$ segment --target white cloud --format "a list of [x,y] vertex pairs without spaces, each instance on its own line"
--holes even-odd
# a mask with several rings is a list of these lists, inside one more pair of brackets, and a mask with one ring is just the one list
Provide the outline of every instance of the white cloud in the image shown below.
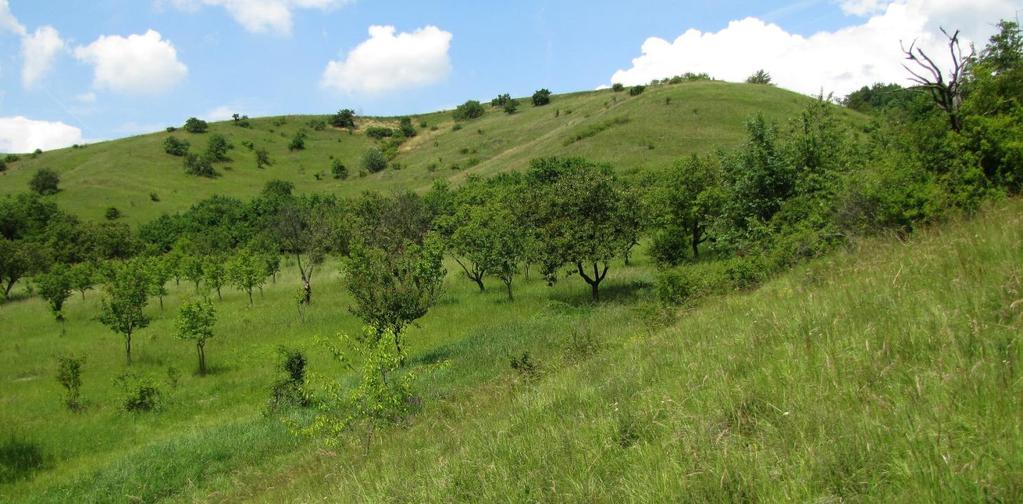
[[50,26],[43,26],[30,35],[23,37],[21,49],[24,62],[21,75],[23,86],[30,89],[39,79],[43,77],[52,69],[53,63],[58,53],[64,50],[66,44],[61,38],[57,30]]
[[201,5],[223,7],[232,17],[248,31],[255,33],[262,33],[271,32],[282,35],[290,34],[293,26],[292,11],[296,9],[311,9],[328,10],[348,4],[352,0],[169,0],[171,4],[180,9],[188,11],[196,11]]
[[27,36],[27,29],[14,17],[10,10],[8,0],[0,0],[0,31],[8,31],[20,36]]
[[186,77],[188,72],[187,67],[178,60],[176,50],[170,41],[162,39],[160,33],[149,29],[145,34],[125,37],[115,35],[103,36],[87,46],[79,46],[74,50],[75,57],[94,66],[94,87],[130,94],[156,94],[169,90]]
[[863,16],[876,14],[882,12],[892,0],[841,0],[841,7],[844,13],[850,15]]
[[96,94],[93,92],[87,92],[76,95],[75,99],[79,102],[85,104],[92,104],[96,102],[97,98]]
[[233,118],[234,110],[227,106],[219,106],[209,111],[201,117],[204,119],[211,122],[218,121],[224,121]]
[[33,120],[20,116],[15,117],[0,117],[0,151],[10,153],[24,153],[31,152],[37,149],[48,150],[65,147],[78,143],[83,143],[81,129],[59,122],[53,122]]
[[727,81],[741,81],[760,68],[766,69],[779,86],[809,94],[834,92],[841,96],[864,85],[879,82],[906,83],[899,42],[917,40],[919,46],[937,56],[945,55],[938,26],[962,29],[964,37],[983,43],[994,30],[994,23],[1001,18],[1012,17],[1023,4],[1022,0],[899,0],[891,1],[849,0],[841,4],[848,13],[878,11],[860,23],[833,32],[820,32],[807,37],[787,32],[779,26],[754,18],[733,21],[725,28],[717,32],[687,31],[672,42],[655,37],[647,39],[642,46],[641,55],[633,60],[631,68],[620,70],[611,77],[611,82],[633,85],[686,72],[705,72]]
[[348,93],[360,92],[374,94],[425,86],[439,82],[448,76],[452,68],[449,53],[452,34],[433,26],[427,26],[410,33],[397,33],[393,26],[370,26],[369,31],[370,37],[351,50],[343,61],[329,61],[323,73],[320,85],[326,88]]

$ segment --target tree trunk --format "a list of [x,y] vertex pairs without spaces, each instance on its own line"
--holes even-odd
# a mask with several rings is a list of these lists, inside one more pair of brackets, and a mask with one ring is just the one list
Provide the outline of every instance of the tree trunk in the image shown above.
[[223,301],[222,295],[221,292],[221,287],[217,285],[216,290],[218,295],[218,299],[221,301]]
[[158,296],[159,299],[160,309],[162,313],[164,310],[164,302],[162,294],[161,296]]
[[599,285],[606,276],[609,266],[605,264],[601,273],[596,262],[593,263],[593,277],[587,275],[581,262],[577,262],[577,270],[580,275],[591,287],[591,293],[593,301],[599,301]]
[[599,301],[599,283],[595,282],[594,282],[592,283],[591,284],[591,293],[593,301]]
[[510,301],[514,301],[513,293],[512,288],[512,283],[511,278],[509,278],[503,283],[505,283],[507,291],[508,299]]
[[5,288],[5,298],[9,298],[14,284],[15,284],[17,280],[16,278],[11,278],[8,282]]
[[129,366],[132,365],[131,341],[131,335],[130,333],[125,336],[125,343],[127,363]]
[[204,349],[204,345],[200,343],[201,344],[197,344],[197,351],[199,362],[199,371],[201,376],[205,376],[206,372],[206,367]]
[[691,245],[694,259],[699,259],[699,246],[701,242],[701,232],[699,224],[694,224],[692,228]]
[[477,284],[480,291],[480,293],[485,293],[486,289],[483,281],[481,277],[469,277]]
[[247,289],[248,297],[250,303],[250,307],[253,306],[253,302],[252,289]]

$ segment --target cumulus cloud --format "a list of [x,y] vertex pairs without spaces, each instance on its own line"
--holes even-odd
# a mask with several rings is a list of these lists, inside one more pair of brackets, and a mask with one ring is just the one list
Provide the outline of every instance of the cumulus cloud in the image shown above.
[[361,43],[349,52],[344,60],[328,62],[321,79],[321,85],[325,88],[348,93],[362,93],[377,94],[430,85],[441,81],[448,76],[452,68],[449,53],[452,34],[435,26],[427,26],[410,33],[397,33],[394,26],[370,26],[369,31],[370,38]]
[[906,83],[899,42],[917,40],[919,46],[936,54],[944,54],[939,26],[961,28],[966,38],[983,43],[994,30],[993,22],[1001,18],[1012,17],[1023,4],[1022,0],[881,0],[849,0],[840,3],[846,13],[870,16],[858,24],[834,31],[817,33],[806,37],[788,32],[776,25],[754,18],[733,21],[718,32],[687,31],[671,42],[655,37],[647,39],[642,46],[641,55],[633,60],[630,68],[617,71],[611,78],[611,82],[633,85],[687,72],[706,72],[719,79],[741,81],[758,69],[766,69],[779,86],[809,94],[823,92],[844,95],[864,85],[876,82]]
[[114,35],[101,37],[89,45],[77,47],[74,52],[76,58],[94,66],[94,87],[129,94],[156,94],[169,90],[186,77],[188,72],[187,67],[178,60],[176,50],[170,41],[162,39],[161,34],[153,30],[149,30],[144,34],[125,37]]
[[293,9],[312,9],[327,10],[340,7],[350,2],[350,0],[170,0],[171,4],[180,9],[188,11],[195,11],[201,6],[214,6],[224,8],[232,18],[240,24],[248,31],[255,33],[265,33],[270,32],[282,35],[290,35],[293,24]]
[[15,18],[11,12],[8,0],[0,0],[0,31],[5,31],[13,33],[20,36],[27,36],[27,29]]
[[34,120],[19,116],[15,117],[0,117],[0,151],[10,153],[24,153],[31,152],[37,149],[48,150],[66,147],[70,145],[83,142],[81,129],[59,122],[54,122]]
[[65,43],[61,38],[57,30],[50,26],[44,26],[37,29],[32,35],[28,35],[22,38],[21,50],[24,62],[21,75],[23,86],[30,89],[39,79],[43,77],[52,69],[55,58],[65,47]]
[[219,106],[209,111],[201,117],[205,120],[214,122],[217,121],[224,121],[233,118],[234,110],[227,106]]

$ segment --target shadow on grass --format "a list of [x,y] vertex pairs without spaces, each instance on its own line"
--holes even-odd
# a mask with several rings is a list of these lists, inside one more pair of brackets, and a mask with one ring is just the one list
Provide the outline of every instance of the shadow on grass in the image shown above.
[[0,484],[10,483],[27,478],[33,473],[46,467],[46,461],[41,449],[38,444],[20,439],[12,434],[0,442]]
[[[641,300],[645,293],[653,288],[653,283],[643,280],[636,280],[631,282],[602,285],[600,289],[600,298],[599,303],[610,303],[630,304]],[[591,305],[595,303],[590,293],[588,284],[580,283],[579,289],[572,292],[562,292],[554,293],[549,297],[553,300],[576,306]]]

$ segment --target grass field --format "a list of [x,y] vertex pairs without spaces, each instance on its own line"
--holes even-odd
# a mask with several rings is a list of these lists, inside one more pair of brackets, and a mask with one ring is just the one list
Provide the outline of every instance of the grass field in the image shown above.
[[[0,500],[14,502],[70,501],[455,502],[655,502],[760,501],[869,502],[971,501],[1016,502],[1023,500],[1023,352],[1023,203],[1009,200],[977,217],[925,230],[908,239],[870,238],[771,280],[757,290],[714,297],[678,314],[677,323],[661,328],[645,323],[644,310],[655,270],[644,262],[612,268],[602,304],[589,304],[586,286],[573,277],[548,288],[541,280],[519,280],[516,302],[508,303],[496,282],[482,295],[451,266],[443,300],[408,335],[411,367],[425,371],[417,386],[425,407],[406,424],[378,433],[368,452],[357,434],[332,450],[292,433],[278,421],[263,415],[278,344],[307,350],[314,384],[345,377],[312,342],[314,336],[359,331],[337,275],[326,267],[314,283],[314,301],[303,323],[293,303],[298,277],[290,268],[250,309],[243,294],[231,291],[217,307],[221,317],[207,354],[214,373],[195,377],[194,348],[173,336],[171,315],[193,289],[183,284],[166,299],[166,313],[151,302],[152,325],[138,334],[136,371],[160,380],[167,398],[161,411],[134,415],[120,411],[115,378],[126,369],[120,340],[96,321],[98,294],[69,302],[66,335],[38,298],[25,299],[0,306],[0,334],[16,336],[0,339],[0,456],[7,466],[21,460],[0,485]],[[85,355],[84,413],[65,412],[55,378],[55,357],[65,351]],[[539,370],[530,377],[510,369],[509,359],[529,351]],[[180,371],[178,387],[169,386],[168,368]],[[435,362],[447,362],[440,370],[426,371]]]
[[[469,174],[492,174],[526,167],[530,159],[548,155],[576,155],[611,163],[624,174],[664,168],[683,156],[729,147],[744,139],[744,121],[755,112],[780,122],[794,116],[810,102],[808,97],[773,87],[717,82],[694,82],[651,87],[637,98],[608,90],[556,95],[549,106],[533,107],[526,98],[513,116],[492,108],[480,119],[466,122],[457,131],[449,111],[422,115],[413,118],[420,135],[405,143],[394,161],[403,168],[358,177],[361,156],[376,143],[360,129],[354,134],[331,128],[316,132],[308,122],[326,117],[294,116],[252,119],[252,128],[235,127],[230,121],[211,124],[210,133],[196,135],[179,130],[172,134],[191,143],[193,152],[203,152],[211,133],[222,133],[236,147],[229,154],[233,161],[217,165],[220,177],[212,179],[189,176],[182,170],[182,159],[163,152],[164,132],[43,153],[37,159],[27,155],[0,174],[0,196],[25,191],[32,175],[40,168],[51,168],[60,174],[63,190],[52,198],[62,207],[89,220],[102,220],[107,207],[118,207],[125,221],[136,224],[187,208],[199,200],[218,193],[247,199],[257,194],[269,179],[282,179],[294,183],[297,191],[354,195],[366,190],[390,191],[402,189],[425,190],[438,178],[457,182]],[[257,170],[254,152],[241,146],[243,141],[268,150],[274,165]],[[329,172],[333,158],[343,161],[352,175],[346,180],[334,180]],[[287,144],[300,129],[308,133],[305,150],[290,152]],[[397,126],[397,118],[367,118],[361,125],[382,124]],[[590,136],[567,143],[583,134]]]

